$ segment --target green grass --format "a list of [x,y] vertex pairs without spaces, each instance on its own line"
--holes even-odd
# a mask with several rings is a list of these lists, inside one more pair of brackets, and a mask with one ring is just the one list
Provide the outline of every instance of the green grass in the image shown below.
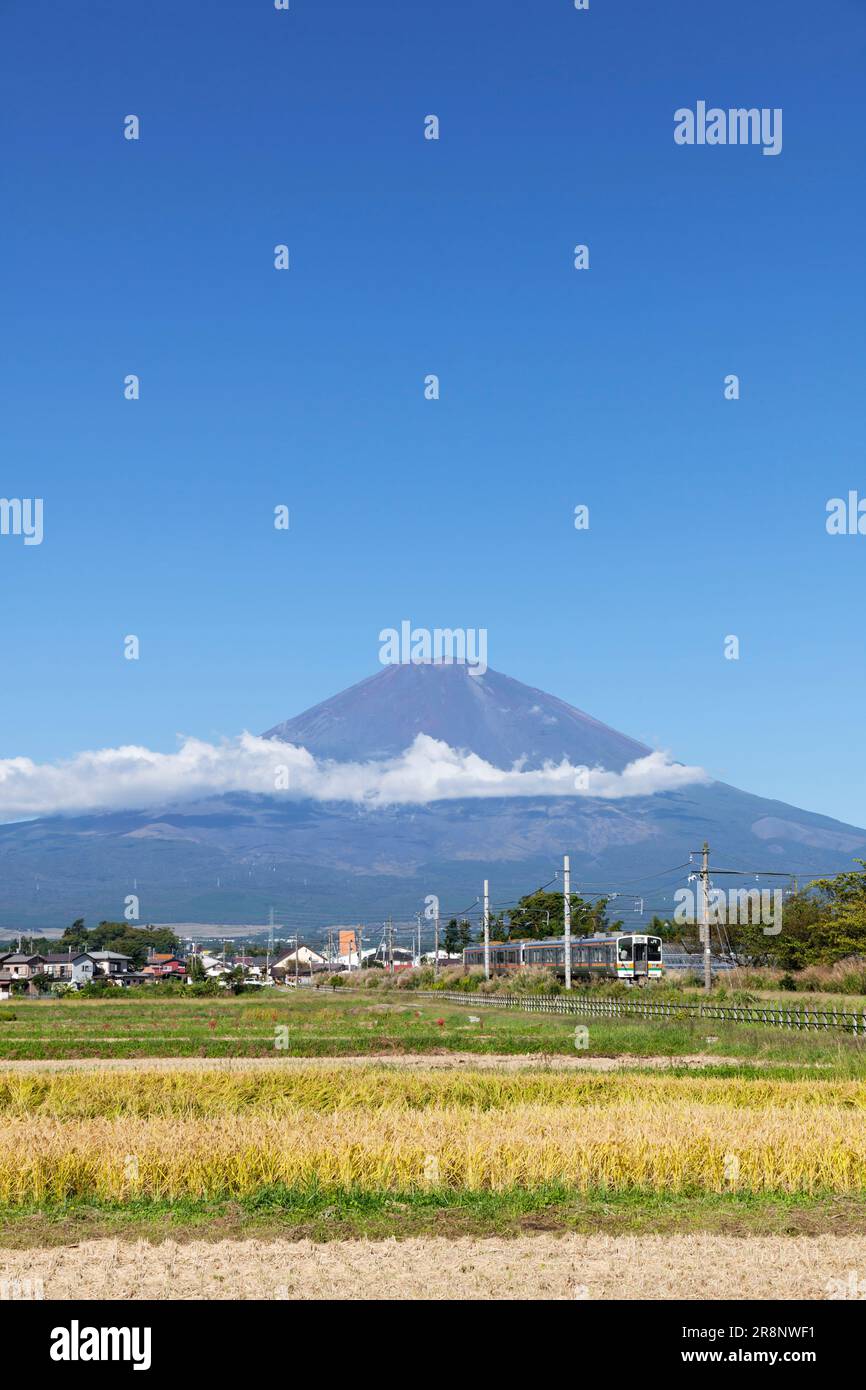
[[772,1197],[743,1194],[661,1194],[634,1192],[576,1192],[564,1187],[486,1191],[356,1191],[273,1187],[242,1200],[130,1201],[115,1204],[85,1200],[27,1207],[0,1208],[0,1248],[44,1247],[103,1237],[161,1239],[283,1238],[322,1241],[361,1237],[376,1239],[413,1236],[516,1235],[537,1231],[624,1234],[712,1232],[727,1234],[866,1234],[866,1198],[825,1195]]
[[[810,1032],[731,1024],[705,1019],[651,1020],[582,1018],[493,1009],[468,999],[464,1005],[415,998],[408,992],[342,994],[324,990],[214,999],[180,999],[140,993],[92,1000],[20,1001],[0,1006],[0,1061],[30,1059],[202,1057],[225,1058],[379,1056],[463,1052],[472,1054],[665,1057],[673,1062],[690,1054],[781,1066],[821,1066],[846,1075],[866,1075],[866,1040],[837,1032]],[[589,1050],[576,1053],[574,1028],[579,1022],[589,1029]],[[287,1028],[285,1049],[275,1047],[275,1029]]]

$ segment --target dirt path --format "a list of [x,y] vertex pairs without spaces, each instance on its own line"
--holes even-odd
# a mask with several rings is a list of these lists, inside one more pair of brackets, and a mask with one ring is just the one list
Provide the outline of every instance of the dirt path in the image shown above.
[[599,1056],[594,1057],[547,1054],[502,1055],[450,1052],[434,1054],[394,1054],[346,1056],[250,1058],[148,1057],[118,1059],[102,1058],[27,1060],[0,1060],[0,1072],[100,1070],[116,1071],[167,1070],[222,1070],[275,1069],[302,1070],[320,1067],[336,1068],[382,1066],[394,1069],[461,1069],[511,1071],[536,1070],[608,1072],[629,1068],[665,1070],[675,1067],[701,1068],[727,1065],[780,1066],[784,1063],[702,1054],[675,1057]]
[[[540,1299],[565,1300],[691,1298],[791,1299],[821,1299],[852,1286],[866,1268],[866,1237],[727,1237],[697,1234],[684,1236],[531,1236],[519,1238],[360,1240],[325,1243],[274,1241],[129,1243],[101,1240],[47,1250],[0,1252],[0,1281],[31,1281],[29,1295],[40,1289],[46,1299],[359,1299]],[[26,1294],[26,1283],[6,1285],[12,1297]]]

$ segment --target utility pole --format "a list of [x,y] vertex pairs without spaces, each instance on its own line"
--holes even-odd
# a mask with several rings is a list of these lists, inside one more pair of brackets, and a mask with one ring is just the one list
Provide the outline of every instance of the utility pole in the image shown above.
[[485,979],[490,979],[490,950],[489,927],[489,881],[484,879],[483,888],[483,931],[484,963]]
[[419,969],[421,964],[421,913],[416,911],[417,933],[417,956]]
[[565,987],[567,991],[572,989],[571,970],[571,914],[570,891],[570,857],[566,855],[563,860],[564,914],[564,953],[565,975]]
[[388,948],[389,970],[393,976],[394,971],[393,948],[393,920],[389,916],[388,923]]
[[701,938],[704,943],[704,987],[707,992],[711,991],[712,984],[711,965],[711,951],[709,909],[709,845],[705,840],[702,850],[702,866],[699,877],[700,889],[700,910]]
[[435,909],[434,922],[434,982],[438,977],[439,934],[439,906],[437,897]]

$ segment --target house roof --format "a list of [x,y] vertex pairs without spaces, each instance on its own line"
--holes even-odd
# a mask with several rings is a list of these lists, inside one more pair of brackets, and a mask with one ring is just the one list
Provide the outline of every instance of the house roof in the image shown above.
[[45,963],[73,963],[85,959],[92,959],[91,953],[83,952],[77,952],[71,955],[64,953],[50,953],[44,957]]
[[95,951],[87,953],[95,960],[118,960],[127,961],[133,958],[125,954],[112,951]]
[[40,954],[28,954],[16,953],[3,958],[3,965],[24,964],[36,961],[44,961],[48,959]]
[[273,964],[281,964],[287,961],[294,961],[296,953],[301,963],[310,961],[319,962],[324,962],[325,957],[308,946],[302,945],[296,950],[294,949],[287,951],[281,952],[275,956]]

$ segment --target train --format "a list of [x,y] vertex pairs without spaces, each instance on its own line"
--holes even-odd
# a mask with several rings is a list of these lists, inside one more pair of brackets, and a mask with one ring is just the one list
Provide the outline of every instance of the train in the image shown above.
[[[628,932],[618,935],[609,934],[571,938],[572,978],[581,980],[614,979],[640,985],[662,977],[664,968],[661,937]],[[524,940],[504,942],[490,941],[489,948],[491,973],[502,974],[532,966],[548,968],[564,979],[565,971],[565,938],[560,937],[540,940]],[[484,944],[472,944],[463,950],[463,967],[484,966]]]

